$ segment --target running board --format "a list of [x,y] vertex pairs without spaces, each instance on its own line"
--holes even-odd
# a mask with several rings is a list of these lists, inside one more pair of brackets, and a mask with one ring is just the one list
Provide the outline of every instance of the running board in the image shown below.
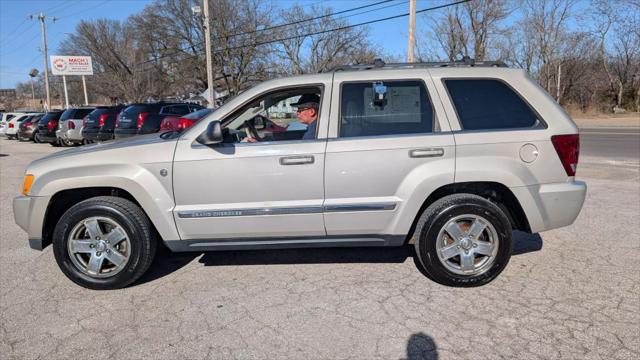
[[370,247],[393,246],[403,246],[406,237],[403,235],[378,235],[376,236],[359,236],[346,238],[342,237],[300,238],[255,238],[233,239],[212,239],[190,240],[173,240],[164,242],[167,247],[174,252],[192,252],[242,250],[290,249],[297,248],[352,247]]

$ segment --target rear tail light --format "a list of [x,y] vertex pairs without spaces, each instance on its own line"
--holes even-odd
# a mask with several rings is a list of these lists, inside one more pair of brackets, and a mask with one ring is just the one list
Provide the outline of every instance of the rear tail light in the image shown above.
[[55,129],[57,125],[57,122],[54,120],[49,120],[47,123],[47,129],[50,131]]
[[579,134],[568,134],[566,135],[555,135],[550,138],[552,142],[563,166],[568,176],[575,176],[579,155]]
[[183,130],[191,126],[194,122],[193,120],[187,119],[182,117],[178,119],[178,126],[177,124],[178,129]]
[[143,126],[144,122],[149,114],[148,112],[140,112],[137,118],[137,127],[139,130]]
[[115,127],[118,128],[119,126],[120,117],[120,113],[119,112],[116,116],[116,118]]
[[9,123],[9,127],[8,125],[9,128],[14,128],[14,124],[13,123]]
[[67,121],[68,125],[68,129],[75,129],[75,123],[71,120],[69,120]]
[[98,123],[99,127],[103,127],[105,124],[106,120],[108,116],[108,114],[101,114],[99,118],[99,119]]
[[87,118],[89,115],[87,115],[83,117],[82,121],[82,125],[83,129],[85,127]]
[[23,123],[25,128],[31,126],[32,124],[32,122],[27,122]]

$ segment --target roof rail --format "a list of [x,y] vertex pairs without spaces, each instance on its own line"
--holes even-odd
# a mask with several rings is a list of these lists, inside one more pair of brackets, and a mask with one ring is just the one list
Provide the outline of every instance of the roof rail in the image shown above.
[[481,61],[477,62],[473,59],[465,55],[461,60],[446,62],[427,62],[405,63],[386,63],[380,59],[375,59],[373,63],[369,64],[344,65],[336,67],[330,70],[330,72],[339,71],[369,70],[376,69],[409,69],[435,67],[508,67],[503,61]]

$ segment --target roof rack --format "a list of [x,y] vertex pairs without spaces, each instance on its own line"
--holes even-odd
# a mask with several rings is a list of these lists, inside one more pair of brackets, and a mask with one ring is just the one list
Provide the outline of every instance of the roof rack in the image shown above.
[[373,63],[369,64],[345,65],[336,67],[330,70],[330,72],[337,71],[369,70],[376,69],[409,69],[435,67],[508,67],[503,61],[481,61],[477,62],[473,59],[465,55],[461,60],[446,62],[428,62],[406,63],[386,63],[380,59],[375,59]]

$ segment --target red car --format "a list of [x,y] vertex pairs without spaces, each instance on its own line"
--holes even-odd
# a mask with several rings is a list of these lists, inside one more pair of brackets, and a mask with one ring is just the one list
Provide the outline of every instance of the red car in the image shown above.
[[196,122],[211,113],[214,110],[206,108],[188,114],[183,116],[168,116],[163,119],[160,126],[160,131],[172,131],[176,130],[181,131],[191,126]]

